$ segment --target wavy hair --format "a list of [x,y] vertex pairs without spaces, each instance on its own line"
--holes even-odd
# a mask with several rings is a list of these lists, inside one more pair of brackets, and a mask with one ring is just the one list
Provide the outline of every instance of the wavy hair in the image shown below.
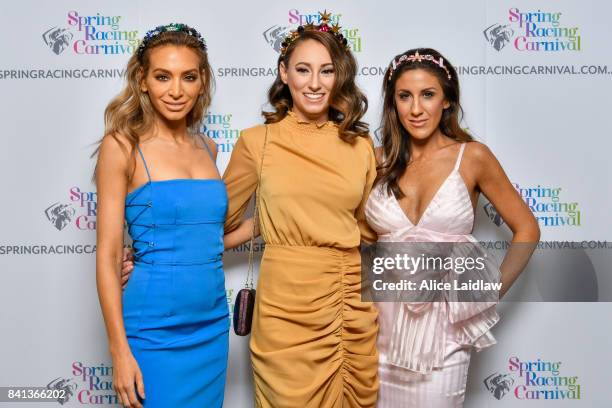
[[[126,138],[131,148],[129,158],[131,170],[127,177],[132,178],[135,168],[135,148],[142,136],[147,132],[151,130],[154,124],[155,110],[150,101],[149,95],[141,90],[141,82],[146,76],[150,67],[150,54],[152,50],[158,47],[169,45],[189,48],[199,56],[199,65],[204,91],[199,97],[186,118],[187,127],[194,132],[198,132],[205,114],[211,102],[214,85],[214,79],[212,69],[209,63],[207,52],[202,49],[198,39],[184,32],[178,31],[166,31],[155,36],[148,43],[140,56],[137,51],[129,58],[125,75],[126,86],[107,106],[104,113],[104,120],[105,124],[104,135],[108,135],[114,138],[128,156],[127,148],[117,135],[120,134]],[[102,138],[92,156],[97,156]],[[97,166],[93,176],[94,180],[97,175]]]
[[335,83],[330,96],[329,118],[338,125],[340,138],[346,142],[351,143],[358,137],[367,137],[369,130],[367,123],[361,121],[368,107],[367,99],[363,92],[358,88],[355,82],[357,71],[357,63],[351,51],[345,49],[331,33],[311,30],[306,30],[294,41],[288,46],[285,54],[280,56],[277,63],[278,72],[275,80],[268,92],[268,102],[273,107],[273,112],[262,111],[266,124],[279,122],[284,118],[293,105],[293,101],[288,86],[282,82],[280,74],[280,64],[283,63],[288,67],[291,56],[298,45],[307,40],[314,40],[322,44],[330,54],[336,75]]
[[473,140],[472,136],[460,127],[460,123],[463,113],[460,103],[460,88],[456,70],[449,61],[436,50],[429,48],[419,48],[410,50],[396,56],[393,61],[397,61],[402,55],[414,55],[417,51],[421,55],[431,55],[437,60],[443,57],[444,65],[449,69],[450,80],[446,71],[435,63],[424,59],[420,61],[405,61],[399,64],[394,71],[392,63],[386,70],[383,80],[382,146],[384,157],[382,164],[378,166],[378,176],[376,182],[385,185],[389,194],[393,194],[398,199],[402,199],[404,195],[398,185],[398,180],[405,171],[410,161],[411,154],[409,144],[410,134],[403,126],[398,116],[395,98],[395,86],[398,79],[406,71],[420,69],[427,71],[436,77],[450,106],[443,111],[439,126],[440,131],[446,136],[459,142],[465,142]]

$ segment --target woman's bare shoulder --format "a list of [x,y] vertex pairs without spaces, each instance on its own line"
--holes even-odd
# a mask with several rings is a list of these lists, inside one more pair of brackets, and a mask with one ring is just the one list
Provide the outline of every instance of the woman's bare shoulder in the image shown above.
[[202,142],[206,144],[206,146],[202,146],[202,148],[208,148],[212,154],[213,158],[217,159],[218,147],[216,143],[213,139],[208,136],[204,134],[200,134]]
[[464,156],[469,160],[483,163],[492,160],[496,160],[494,155],[490,149],[487,145],[478,141],[471,141],[466,143],[466,148],[465,146]]
[[124,135],[118,132],[114,132],[106,135],[102,138],[100,145],[100,154],[103,155],[103,153],[110,153],[114,155],[118,155],[123,157],[127,160],[130,156],[134,148],[134,144]]

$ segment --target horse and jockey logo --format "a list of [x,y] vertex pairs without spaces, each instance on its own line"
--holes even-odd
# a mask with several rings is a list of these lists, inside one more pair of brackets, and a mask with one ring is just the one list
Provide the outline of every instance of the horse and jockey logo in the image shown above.
[[269,28],[263,32],[264,39],[276,52],[280,53],[282,47],[282,43],[289,34],[290,28],[284,26],[274,25]]
[[495,398],[499,400],[505,396],[510,390],[510,388],[514,382],[514,379],[508,374],[501,374],[496,372],[485,378],[484,383],[486,388]]
[[60,231],[66,227],[72,220],[76,212],[76,211],[71,204],[63,204],[58,202],[51,205],[45,210],[45,214],[48,220]]
[[44,32],[42,36],[45,43],[54,53],[58,55],[62,53],[69,45],[74,35],[66,28],[53,27],[48,30]]
[[505,47],[511,40],[514,32],[508,25],[494,24],[485,29],[483,32],[485,38],[489,43],[495,50],[499,51]]

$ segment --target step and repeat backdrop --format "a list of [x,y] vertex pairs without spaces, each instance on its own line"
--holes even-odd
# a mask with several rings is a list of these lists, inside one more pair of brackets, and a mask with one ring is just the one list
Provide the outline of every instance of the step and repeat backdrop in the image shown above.
[[[495,153],[518,191],[539,220],[543,241],[578,242],[585,248],[557,256],[536,253],[530,269],[513,288],[510,296],[520,300],[522,293],[535,293],[534,302],[503,302],[499,308],[502,320],[493,330],[499,344],[473,356],[465,407],[608,406],[610,389],[605,379],[612,360],[609,340],[612,305],[608,295],[610,263],[600,244],[609,239],[612,225],[609,209],[612,173],[610,119],[612,65],[608,18],[612,5],[598,1],[487,0],[418,2],[410,1],[267,1],[263,3],[240,1],[52,1],[24,1],[6,3],[0,16],[0,113],[1,123],[0,168],[0,316],[0,386],[42,386],[70,390],[70,398],[56,403],[68,406],[113,405],[112,369],[95,286],[96,189],[91,180],[94,163],[90,156],[103,132],[103,108],[122,87],[126,62],[148,28],[171,22],[184,22],[199,29],[207,41],[216,83],[215,98],[201,130],[219,144],[218,168],[224,170],[241,129],[261,123],[267,89],[276,75],[276,62],[283,36],[298,25],[318,21],[318,10],[332,11],[359,62],[359,83],[371,102],[367,116],[375,143],[380,144],[381,77],[392,56],[411,48],[422,46],[437,48],[457,67],[463,89],[464,126]],[[225,407],[252,407],[252,383],[247,340],[231,334]],[[485,197],[478,203],[475,236],[480,240],[501,241],[511,238],[510,230]],[[225,254],[228,306],[230,310],[246,274],[248,248],[244,246]],[[579,265],[568,273],[536,275],[539,266],[571,262]],[[260,257],[263,247],[259,242],[254,249]],[[577,299],[571,292],[586,287]]]

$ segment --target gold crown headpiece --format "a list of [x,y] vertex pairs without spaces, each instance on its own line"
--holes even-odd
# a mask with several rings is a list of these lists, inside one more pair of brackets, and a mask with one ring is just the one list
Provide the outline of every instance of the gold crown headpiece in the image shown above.
[[327,24],[331,21],[332,13],[328,13],[326,9],[323,13],[319,12],[319,16],[320,24],[316,25],[312,23],[298,26],[296,30],[291,30],[288,36],[283,41],[281,45],[281,55],[284,56],[289,46],[301,36],[305,31],[313,31],[328,32],[332,34],[336,39],[346,50],[350,50],[348,45],[348,41],[341,32],[341,28],[337,22],[332,25]]

